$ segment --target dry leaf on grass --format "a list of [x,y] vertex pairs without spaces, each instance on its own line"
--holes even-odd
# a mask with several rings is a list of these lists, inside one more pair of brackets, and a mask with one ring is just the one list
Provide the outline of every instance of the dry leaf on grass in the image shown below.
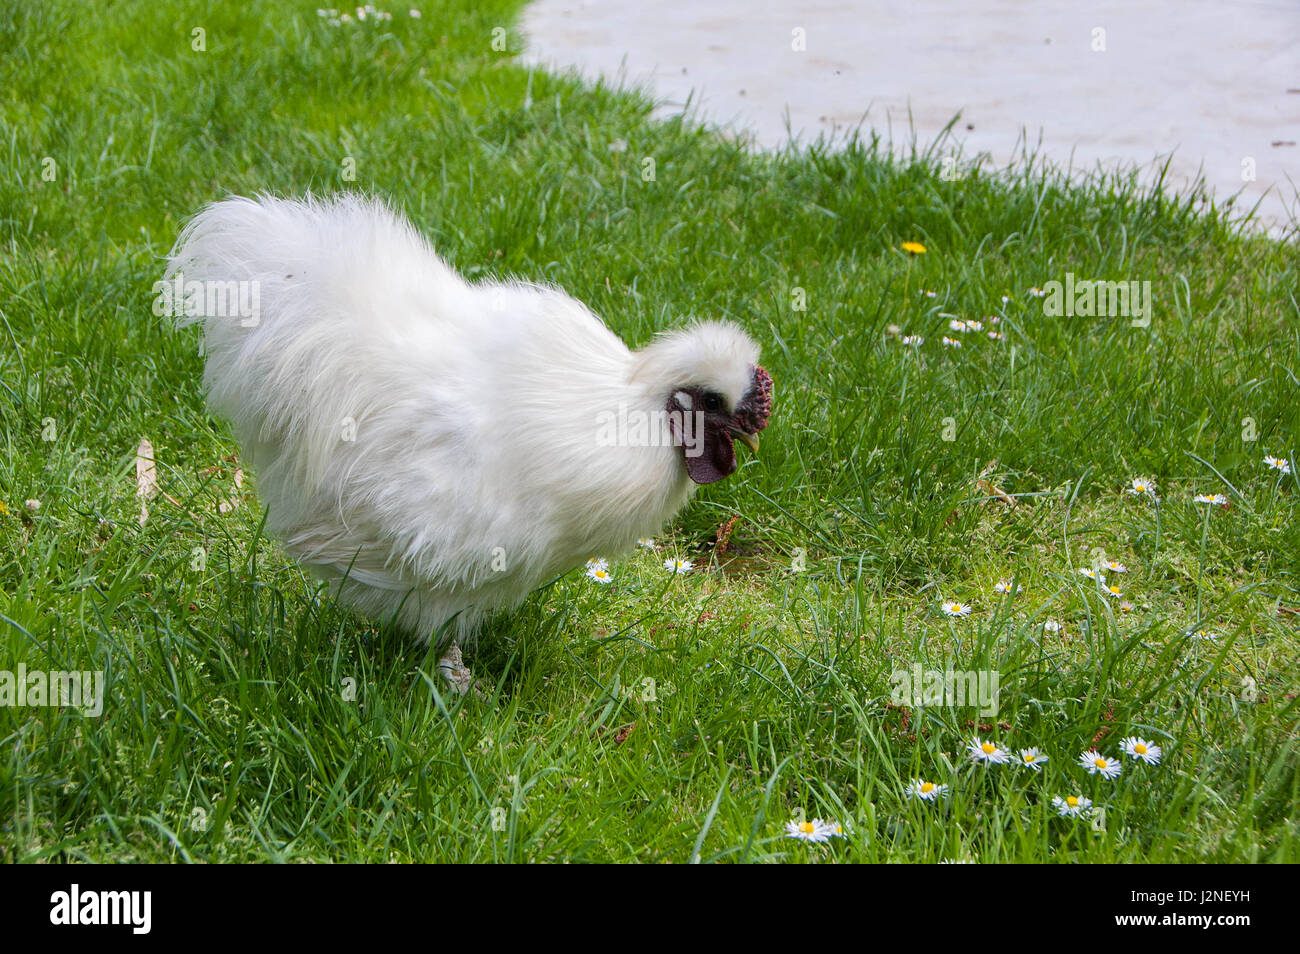
[[146,437],[142,437],[137,448],[136,461],[136,475],[137,495],[140,499],[140,509],[139,523],[142,527],[146,523],[148,516],[148,501],[157,491],[157,480],[155,454],[151,441]]
[[218,508],[221,513],[229,513],[238,507],[240,503],[240,496],[238,492],[242,488],[243,480],[243,470],[237,467],[234,472],[234,481],[235,493],[226,501],[221,502]]

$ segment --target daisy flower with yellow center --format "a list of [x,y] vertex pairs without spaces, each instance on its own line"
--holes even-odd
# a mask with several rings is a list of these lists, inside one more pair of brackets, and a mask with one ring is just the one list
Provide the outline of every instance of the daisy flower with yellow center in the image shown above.
[[835,836],[837,826],[819,819],[810,820],[792,820],[786,824],[785,828],[787,837],[815,843],[824,842]]
[[1035,772],[1039,771],[1041,766],[1049,760],[1048,756],[1042,753],[1040,749],[1034,747],[1019,750],[1019,760],[1021,764]]
[[598,583],[607,584],[612,581],[612,577],[608,570],[602,566],[589,566],[585,575]]
[[656,549],[655,541],[651,538],[647,537],[642,537],[637,539],[637,547],[643,549],[652,550]]
[[1052,620],[1046,620],[1043,624],[1043,628],[1044,632],[1054,634],[1062,632],[1062,626],[1058,621]]
[[1101,755],[1096,749],[1090,749],[1079,756],[1079,765],[1087,770],[1089,774],[1098,774],[1109,780],[1117,777],[1121,772],[1121,766],[1118,760],[1111,759]]
[[915,255],[925,254],[927,250],[926,246],[921,243],[913,241],[902,242],[901,249],[909,253]]
[[973,761],[997,764],[1004,764],[1010,760],[1010,754],[1003,748],[992,742],[975,737],[968,747],[968,753]]
[[588,572],[594,569],[608,570],[608,561],[603,558],[591,558],[586,563],[586,568]]
[[1284,474],[1291,474],[1291,464],[1285,459],[1266,455],[1263,462],[1269,467],[1277,470]]
[[1214,641],[1218,639],[1218,634],[1207,630],[1201,629],[1190,633],[1193,639]]
[[1120,744],[1123,751],[1134,759],[1153,765],[1159,764],[1163,755],[1161,747],[1149,741],[1136,737],[1129,737],[1122,740]]
[[1005,340],[1005,335],[999,331],[991,330],[987,332],[988,337],[993,340]]
[[1194,497],[1194,503],[1224,506],[1228,506],[1228,499],[1223,494],[1199,494]]
[[675,574],[683,574],[688,573],[693,569],[693,565],[692,561],[677,558],[665,560],[663,564],[665,570]]
[[1105,564],[1106,568],[1113,572],[1122,573],[1127,573],[1127,567],[1118,561],[1111,560]]
[[[969,330],[969,324],[964,320],[953,317],[949,322],[949,329],[956,332],[962,333]],[[941,317],[948,317],[946,316],[941,313]]]
[[970,319],[965,322],[965,326],[964,330],[977,332],[983,330],[983,323],[977,319]]
[[1053,796],[1052,803],[1060,816],[1067,817],[1079,816],[1085,814],[1092,806],[1092,801],[1083,795],[1072,795],[1064,797]]
[[949,787],[945,784],[939,784],[919,779],[912,779],[906,787],[904,791],[905,796],[917,798],[928,801],[934,801],[940,797],[946,795]]
[[946,346],[959,348],[963,346],[960,340],[955,339],[945,336],[942,337],[942,343]]
[[1132,478],[1131,485],[1127,490],[1128,494],[1138,496],[1148,496],[1152,498],[1156,498],[1156,486],[1153,480],[1146,478]]
[[964,617],[968,615],[972,612],[972,607],[968,604],[961,603],[960,601],[950,600],[941,603],[941,608],[944,613],[951,617]]
[[904,335],[899,339],[902,344],[914,347],[918,346],[924,343],[924,337],[917,335]]
[[1079,573],[1091,579],[1092,579],[1104,584],[1104,575],[1092,568],[1084,567],[1085,568],[1080,568]]
[[1022,591],[1023,587],[1016,585],[1010,580],[999,580],[995,585],[995,591],[999,593],[1018,593]]
[[1105,588],[1108,593],[1117,597],[1123,595],[1120,587],[1116,584],[1108,584]]
[[1118,605],[1121,612],[1125,613],[1133,611],[1134,606],[1131,602],[1124,600]]
[[1039,298],[1045,297],[1047,293],[1035,286],[1028,289],[1028,294],[1034,297]]
[[925,297],[932,298],[937,298],[937,293],[933,291],[929,290],[921,290],[920,294]]

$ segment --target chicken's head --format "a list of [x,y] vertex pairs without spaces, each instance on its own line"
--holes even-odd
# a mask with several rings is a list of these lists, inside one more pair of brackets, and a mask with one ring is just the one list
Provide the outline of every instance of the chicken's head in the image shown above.
[[735,444],[738,440],[757,453],[760,433],[767,425],[772,410],[773,382],[767,371],[757,364],[758,348],[744,332],[730,323],[708,322],[662,336],[640,352],[636,377],[665,395],[668,424],[675,444],[682,453],[687,474],[697,484],[713,483],[732,474],[737,468]]

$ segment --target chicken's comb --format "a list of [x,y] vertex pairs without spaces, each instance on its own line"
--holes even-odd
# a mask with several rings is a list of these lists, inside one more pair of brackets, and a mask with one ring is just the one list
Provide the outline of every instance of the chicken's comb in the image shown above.
[[753,383],[743,399],[736,407],[732,419],[748,433],[757,433],[766,427],[772,408],[773,381],[769,373],[762,366],[753,366]]

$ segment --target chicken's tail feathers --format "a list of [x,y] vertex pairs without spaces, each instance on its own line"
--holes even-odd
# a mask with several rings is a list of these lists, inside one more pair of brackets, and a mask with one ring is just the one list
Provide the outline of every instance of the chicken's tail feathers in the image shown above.
[[230,307],[230,290],[234,291],[234,305],[238,306],[241,289],[246,303],[251,305],[258,278],[255,262],[258,253],[253,243],[265,236],[271,211],[279,199],[260,195],[254,198],[231,196],[209,204],[185,225],[170,253],[160,290],[168,306],[166,312],[179,328],[217,317],[218,304]]
[[185,225],[170,253],[160,291],[164,310],[179,327],[200,323],[210,330],[215,320],[237,319],[244,328],[255,327],[263,318],[274,320],[278,312],[277,303],[289,297],[299,300],[304,289],[323,295],[334,280],[340,282],[373,257],[387,257],[391,248],[410,249],[413,255],[430,254],[421,236],[381,198],[359,193],[345,193],[289,199],[263,193],[250,197],[232,195],[209,204]]

